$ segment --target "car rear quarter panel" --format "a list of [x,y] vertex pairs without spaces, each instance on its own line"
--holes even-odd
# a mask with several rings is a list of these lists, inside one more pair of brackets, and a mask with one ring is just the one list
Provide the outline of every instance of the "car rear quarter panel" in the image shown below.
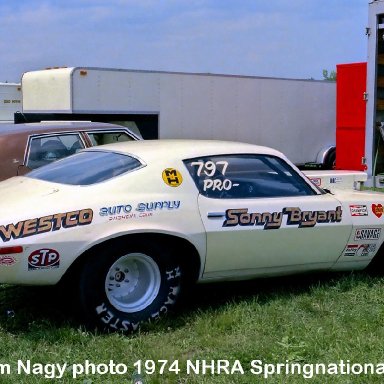
[[384,194],[378,193],[352,191],[350,192],[339,192],[334,195],[338,198],[344,207],[344,212],[351,217],[353,228],[352,232],[343,252],[337,262],[332,269],[335,270],[341,270],[362,269],[366,267],[377,253],[384,242]]
[[[195,247],[201,259],[201,266],[204,266],[206,243],[205,233],[197,205],[198,190],[183,170],[183,182],[177,187],[168,186],[162,177],[162,169],[151,170],[148,166],[140,170],[118,177],[110,181],[91,186],[58,186],[49,193],[42,193],[40,201],[36,197],[32,200],[27,198],[17,205],[17,213],[14,220],[2,221],[2,225],[13,224],[55,214],[85,210],[92,210],[92,222],[86,225],[76,225],[69,227],[61,225],[59,229],[22,237],[4,242],[0,246],[9,246],[22,245],[24,253],[13,255],[14,262],[5,268],[0,265],[0,282],[23,284],[56,284],[75,260],[96,245],[115,238],[132,234],[154,233],[171,235],[185,239]],[[55,251],[59,256],[60,262],[51,268],[32,269],[28,260],[32,254],[46,249]],[[178,250],[179,256],[184,257],[183,250]],[[170,240],[169,247],[174,246]]]

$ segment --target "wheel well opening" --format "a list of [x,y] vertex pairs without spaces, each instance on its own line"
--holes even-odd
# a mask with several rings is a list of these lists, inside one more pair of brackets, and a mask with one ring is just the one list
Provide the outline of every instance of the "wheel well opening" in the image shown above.
[[107,248],[116,243],[116,242],[126,244],[128,248],[130,243],[140,244],[140,243],[144,244],[148,242],[159,244],[163,247],[168,248],[174,257],[178,258],[184,273],[185,278],[184,283],[191,284],[195,283],[199,277],[201,262],[199,254],[196,248],[188,240],[172,235],[153,233],[147,233],[143,234],[131,234],[107,240],[104,242],[96,245],[86,251],[75,260],[65,273],[60,282],[71,282],[75,278],[77,278],[88,258],[93,254],[99,250]]
[[382,243],[379,249],[376,254],[368,265],[365,270],[372,275],[381,275],[383,274],[384,264],[384,243]]

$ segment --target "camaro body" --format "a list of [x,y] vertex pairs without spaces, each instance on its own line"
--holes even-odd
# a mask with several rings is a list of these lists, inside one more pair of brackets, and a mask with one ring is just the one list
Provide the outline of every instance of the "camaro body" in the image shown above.
[[[136,234],[160,234],[166,236],[169,247],[175,248],[179,257],[188,257],[175,239],[182,239],[194,248],[200,261],[197,278],[198,282],[239,279],[320,270],[349,270],[365,268],[380,249],[384,238],[383,194],[352,191],[332,194],[319,190],[281,153],[268,148],[245,144],[214,141],[175,141],[132,142],[87,149],[82,152],[96,154],[112,153],[137,159],[138,164],[134,169],[95,183],[75,185],[41,179],[37,176],[15,177],[0,183],[0,283],[48,285],[57,283],[75,260],[94,247],[109,240]],[[263,165],[255,171],[247,162],[256,163],[256,158]],[[256,191],[259,180],[265,180],[260,193]]]

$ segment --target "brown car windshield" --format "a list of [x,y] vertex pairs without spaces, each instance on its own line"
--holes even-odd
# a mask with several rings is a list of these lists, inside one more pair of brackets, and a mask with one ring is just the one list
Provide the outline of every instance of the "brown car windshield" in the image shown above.
[[130,156],[112,152],[94,151],[84,151],[44,166],[28,173],[26,177],[57,183],[72,185],[89,185],[101,182],[138,168],[142,167],[142,163],[137,159]]

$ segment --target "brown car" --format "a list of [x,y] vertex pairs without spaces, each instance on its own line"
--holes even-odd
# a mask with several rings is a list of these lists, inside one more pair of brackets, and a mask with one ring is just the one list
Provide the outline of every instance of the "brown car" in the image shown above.
[[141,137],[128,128],[118,125],[104,123],[90,122],[52,122],[48,122],[21,124],[0,124],[0,181],[16,175],[22,175],[31,170],[51,162],[70,155],[83,148],[99,145],[123,141],[136,140],[140,140]]

